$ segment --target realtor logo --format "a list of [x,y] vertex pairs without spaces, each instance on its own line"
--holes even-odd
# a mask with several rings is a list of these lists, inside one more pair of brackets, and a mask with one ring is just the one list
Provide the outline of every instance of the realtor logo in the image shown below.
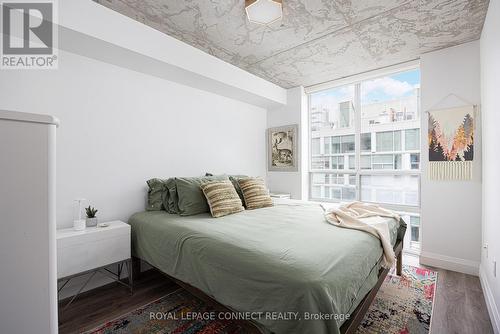
[[0,69],[53,69],[57,68],[57,26],[55,21],[57,18],[54,1],[39,1],[33,0],[29,2],[21,1],[12,0],[0,2],[2,38],[1,39],[1,56]]

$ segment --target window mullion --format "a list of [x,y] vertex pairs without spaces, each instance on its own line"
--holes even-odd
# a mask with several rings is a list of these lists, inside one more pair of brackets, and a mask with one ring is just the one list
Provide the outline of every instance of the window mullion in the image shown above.
[[361,177],[359,171],[360,171],[361,141],[360,137],[361,129],[361,83],[355,84],[354,99],[354,107],[355,113],[354,117],[355,139],[355,160],[356,182],[356,198],[359,202],[361,199]]

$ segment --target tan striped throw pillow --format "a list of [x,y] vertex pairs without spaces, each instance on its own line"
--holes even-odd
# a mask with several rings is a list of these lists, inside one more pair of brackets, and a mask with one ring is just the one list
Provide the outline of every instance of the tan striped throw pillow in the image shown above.
[[246,209],[254,209],[273,206],[273,202],[262,178],[243,178],[238,180],[244,198]]
[[227,180],[223,181],[214,181],[201,184],[201,188],[207,200],[212,216],[216,218],[239,212],[244,211],[241,200],[238,195],[231,181]]

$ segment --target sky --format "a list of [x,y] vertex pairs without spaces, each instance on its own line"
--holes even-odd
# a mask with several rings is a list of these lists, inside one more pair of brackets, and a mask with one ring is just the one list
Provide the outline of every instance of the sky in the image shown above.
[[[407,96],[412,94],[414,88],[420,87],[420,71],[417,69],[411,71],[403,72],[396,74],[363,82],[361,90],[361,99],[362,103],[371,103],[395,99],[401,97]],[[341,102],[354,99],[354,86],[350,85],[312,94],[312,105],[323,105],[336,106]]]

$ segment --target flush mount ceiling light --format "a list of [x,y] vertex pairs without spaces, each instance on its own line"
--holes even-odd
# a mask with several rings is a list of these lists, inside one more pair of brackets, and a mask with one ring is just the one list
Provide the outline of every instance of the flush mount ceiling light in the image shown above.
[[245,8],[249,22],[265,25],[267,25],[279,20],[282,18],[282,0],[245,0]]

